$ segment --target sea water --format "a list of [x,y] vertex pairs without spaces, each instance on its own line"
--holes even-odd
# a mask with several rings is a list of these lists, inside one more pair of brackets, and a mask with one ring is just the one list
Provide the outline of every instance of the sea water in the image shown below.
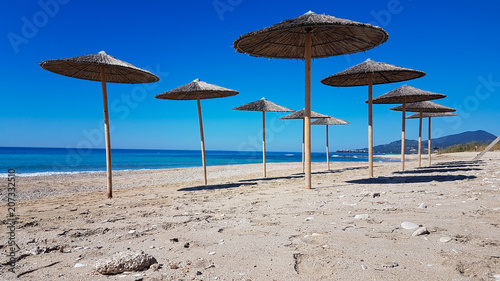
[[[106,171],[106,149],[46,148],[6,147],[0,147],[0,177],[6,177],[8,169],[14,169],[19,176],[60,174],[61,173],[74,173]],[[202,165],[201,151],[195,150],[165,150],[143,149],[112,149],[112,170],[121,170],[159,169],[174,168],[197,167]],[[208,166],[258,163],[262,163],[262,151],[206,151],[206,161]],[[302,152],[266,152],[266,159],[267,163],[291,162],[302,162]],[[359,153],[343,153],[335,152],[330,154],[330,161],[351,161],[364,162],[368,161],[367,154]],[[311,153],[311,162],[326,162],[326,153]],[[374,157],[374,161],[392,161],[388,159]]]

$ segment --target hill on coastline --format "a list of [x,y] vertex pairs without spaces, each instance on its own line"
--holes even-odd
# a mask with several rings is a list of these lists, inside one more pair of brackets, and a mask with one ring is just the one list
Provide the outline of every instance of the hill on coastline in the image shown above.
[[[469,131],[457,134],[450,135],[434,139],[432,139],[432,147],[442,149],[453,145],[466,143],[474,141],[485,143],[488,143],[494,140],[496,136],[483,130],[479,130],[475,131]],[[397,154],[401,153],[401,140],[397,140],[392,142],[388,144],[378,145],[373,147],[374,153],[379,154]],[[418,140],[405,139],[405,153],[418,153]],[[368,151],[367,147],[362,149],[344,150],[340,150],[337,152],[366,152]],[[427,150],[427,140],[422,140],[422,150],[426,152]]]

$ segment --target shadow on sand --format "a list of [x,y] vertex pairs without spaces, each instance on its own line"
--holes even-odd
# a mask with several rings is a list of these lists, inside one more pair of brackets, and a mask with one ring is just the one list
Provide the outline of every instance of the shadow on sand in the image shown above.
[[471,167],[477,167],[484,163],[482,162],[484,161],[481,160],[477,161],[462,161],[444,162],[438,163],[433,165],[427,168],[440,168],[444,167],[449,168]]
[[438,175],[434,176],[402,176],[386,177],[382,177],[363,179],[346,181],[347,183],[366,184],[391,184],[412,183],[423,183],[435,181],[440,182],[447,182],[474,179],[477,177],[475,176],[453,175]]
[[320,171],[316,172],[312,172],[312,174],[325,174],[336,173],[340,173],[345,171],[354,170],[361,170],[370,168],[367,166],[361,166],[359,167],[348,167],[340,169],[330,170]]
[[208,185],[190,187],[178,189],[177,191],[192,191],[211,190],[226,189],[239,187],[245,185],[255,185],[258,183],[228,183],[228,184]]
[[[289,176],[277,177],[259,178],[251,179],[239,180],[239,182],[245,182],[264,181],[269,181],[283,179],[291,179],[302,178],[304,177],[304,173],[296,173]],[[313,172],[311,173],[314,174],[328,174],[339,173],[344,171],[353,170],[368,169],[368,166],[364,166],[362,167],[347,167],[342,169],[328,170]]]
[[405,171],[397,171],[392,173],[395,174],[409,174],[428,173],[432,173],[436,172],[440,173],[453,172],[462,172],[476,170],[482,170],[478,168],[466,168],[468,167],[462,168],[457,168],[437,167],[433,167],[435,168],[429,167],[425,167],[427,168],[416,168],[415,170]]
[[239,180],[239,182],[246,182],[263,181],[269,181],[283,179],[304,178],[304,174],[300,173],[302,174],[295,174],[290,176],[276,177],[259,178],[251,179]]

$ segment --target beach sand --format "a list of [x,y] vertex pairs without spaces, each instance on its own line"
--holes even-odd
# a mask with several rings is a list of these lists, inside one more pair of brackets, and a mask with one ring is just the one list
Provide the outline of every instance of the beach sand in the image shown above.
[[[433,157],[433,166],[427,168],[426,154],[423,158],[424,167],[419,169],[415,160],[407,162],[407,172],[398,172],[401,163],[375,162],[375,178],[367,179],[368,164],[360,162],[331,162],[332,171],[326,171],[326,163],[313,163],[313,190],[306,190],[300,163],[268,163],[268,178],[262,179],[262,165],[256,164],[208,167],[209,186],[202,186],[202,168],[129,171],[114,172],[114,199],[105,199],[106,179],[103,173],[16,178],[17,195],[16,212],[19,216],[15,237],[20,249],[17,253],[16,275],[8,272],[7,257],[2,255],[1,280],[319,280],[500,280],[500,152],[488,152],[480,162],[470,162],[477,153],[460,153],[437,155]],[[96,261],[126,251],[142,251],[156,258],[160,266],[143,271],[104,276],[94,270]],[[403,229],[402,222],[411,222],[426,228],[429,234],[413,236],[415,229]],[[7,214],[5,198],[2,186],[2,211]],[[6,220],[2,220],[2,232],[7,233]],[[7,247],[2,246],[1,253],[8,253]],[[74,267],[77,263],[85,266]]]

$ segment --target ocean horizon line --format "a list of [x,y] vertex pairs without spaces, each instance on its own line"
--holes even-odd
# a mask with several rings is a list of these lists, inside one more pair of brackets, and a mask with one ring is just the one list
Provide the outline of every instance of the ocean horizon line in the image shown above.
[[[107,150],[103,147],[88,148],[66,147],[44,147],[22,146],[0,146],[0,149],[55,149],[78,150]],[[201,154],[201,149],[177,149],[155,148],[111,148],[111,151],[128,150],[153,151],[184,151],[195,152],[199,151]],[[206,151],[217,152],[237,152],[252,153],[256,152],[258,153],[262,153],[262,150],[222,150],[216,149],[214,150],[206,149]],[[330,153],[351,153],[357,149],[342,149],[335,151],[330,151]],[[266,150],[266,153],[302,153],[302,151],[276,151]],[[310,151],[313,153],[321,153],[326,154],[326,151]],[[368,152],[355,152],[361,154],[368,154]],[[385,154],[378,154],[381,155],[387,155]]]

